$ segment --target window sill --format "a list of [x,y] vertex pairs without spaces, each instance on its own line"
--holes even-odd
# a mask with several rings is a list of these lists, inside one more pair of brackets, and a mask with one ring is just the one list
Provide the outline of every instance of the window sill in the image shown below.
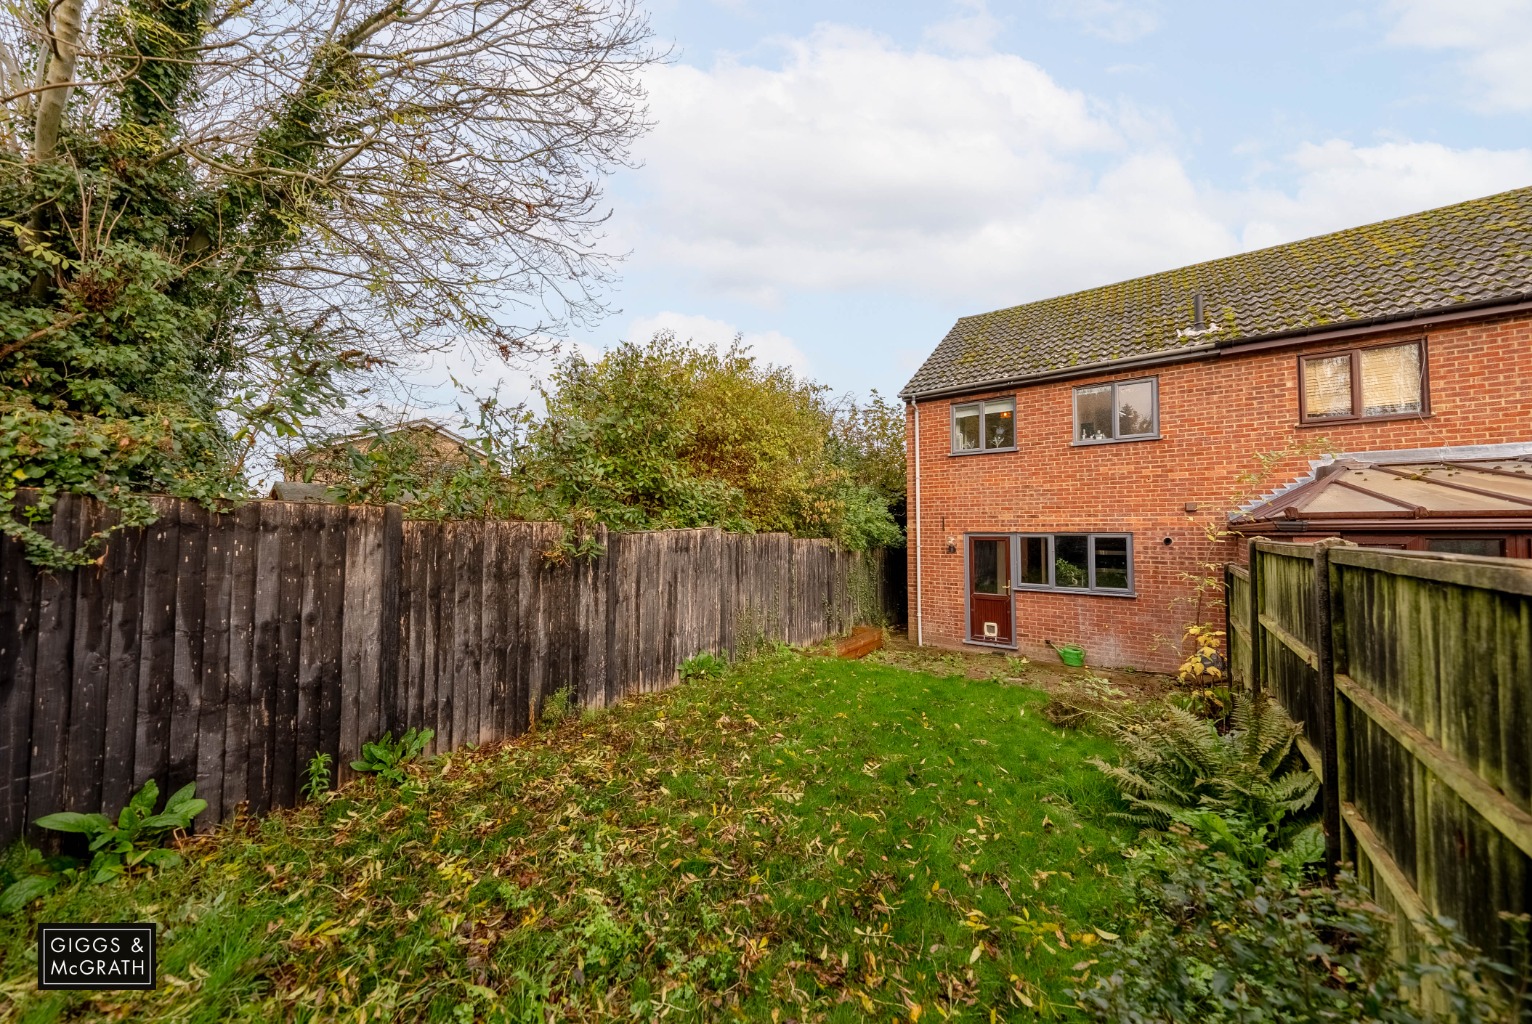
[[1031,585],[1014,585],[1012,589],[1017,593],[1033,593],[1058,594],[1091,597],[1125,598],[1132,599],[1137,597],[1136,591],[1098,590],[1075,588],[1065,588]]
[[1072,440],[1071,447],[1090,447],[1108,445],[1128,444],[1149,441],[1158,441],[1163,439],[1160,434],[1124,438],[1087,440]]
[[1014,446],[1003,448],[989,448],[964,451],[949,451],[949,457],[966,457],[980,455],[995,454],[1011,452],[1015,452],[1019,449]]
[[1337,426],[1361,425],[1386,422],[1395,422],[1407,420],[1428,420],[1433,418],[1433,414],[1428,411],[1421,413],[1405,413],[1382,416],[1334,418],[1310,420],[1301,420],[1294,425],[1295,429],[1313,429]]

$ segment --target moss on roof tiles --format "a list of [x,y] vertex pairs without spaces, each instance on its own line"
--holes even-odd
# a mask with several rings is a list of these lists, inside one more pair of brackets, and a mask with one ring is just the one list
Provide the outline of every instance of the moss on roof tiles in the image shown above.
[[[1270,335],[1442,309],[1453,305],[1515,298],[1532,293],[1532,191],[1531,187],[1043,300],[960,318],[901,393],[911,395],[1013,379],[1114,359],[1170,352],[1211,342],[1225,345]],[[1193,293],[1202,291],[1207,319],[1221,329],[1199,337],[1177,337],[1176,331],[1192,327]]]

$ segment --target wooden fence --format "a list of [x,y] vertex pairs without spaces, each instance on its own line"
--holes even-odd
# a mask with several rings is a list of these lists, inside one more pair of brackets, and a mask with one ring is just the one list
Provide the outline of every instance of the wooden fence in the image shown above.
[[[241,804],[254,813],[297,803],[310,757],[328,752],[344,778],[362,743],[390,729],[433,728],[437,752],[513,736],[527,729],[548,697],[566,689],[584,705],[597,706],[674,683],[679,662],[702,651],[731,656],[758,640],[808,643],[885,616],[881,552],[853,553],[825,541],[695,530],[596,535],[604,554],[559,565],[544,558],[562,534],[556,525],[506,522],[404,522],[397,508],[257,501],[220,516],[189,502],[156,498],[157,522],[116,534],[99,564],[71,572],[42,573],[26,562],[19,544],[0,538],[0,844],[16,839],[36,817],[59,810],[115,812],[146,778],[172,789],[193,780],[209,805],[199,824],[230,818]],[[65,497],[51,520],[53,538],[68,545],[111,522],[112,512],[93,502]]]
[[[1502,957],[1514,936],[1500,914],[1532,912],[1532,567],[1512,560],[1359,548],[1337,541],[1295,545],[1261,539],[1251,542],[1249,570],[1229,570],[1230,652],[1236,678],[1277,698],[1308,730],[1304,754],[1322,779],[1326,831],[1332,863],[1350,862],[1381,903],[1403,921],[1439,914],[1453,918],[1480,949]],[[1405,948],[1416,945],[1413,929],[1401,928],[1398,939]]]

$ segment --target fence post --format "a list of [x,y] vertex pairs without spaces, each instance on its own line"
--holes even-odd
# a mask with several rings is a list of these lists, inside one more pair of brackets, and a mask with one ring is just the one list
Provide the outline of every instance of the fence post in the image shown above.
[[1223,599],[1225,624],[1224,643],[1227,676],[1231,686],[1234,682],[1235,652],[1235,632],[1233,626],[1232,598],[1233,594],[1233,573],[1231,564],[1225,561],[1223,569]]
[[1251,538],[1248,543],[1249,603],[1248,637],[1251,646],[1250,659],[1250,676],[1247,687],[1252,697],[1259,697],[1262,691],[1264,675],[1262,629],[1260,621],[1261,607],[1261,582],[1259,538]]
[[1343,541],[1327,538],[1313,544],[1314,638],[1318,684],[1317,702],[1321,715],[1320,741],[1322,816],[1325,839],[1325,868],[1332,879],[1341,861],[1340,836],[1341,821],[1335,686],[1334,648],[1330,549]]
[[399,504],[390,503],[384,506],[379,585],[380,596],[378,634],[380,666],[379,697],[383,729],[393,734],[402,734],[406,725],[406,709],[401,706],[399,681],[400,677],[401,638],[402,540],[403,523],[402,508]]

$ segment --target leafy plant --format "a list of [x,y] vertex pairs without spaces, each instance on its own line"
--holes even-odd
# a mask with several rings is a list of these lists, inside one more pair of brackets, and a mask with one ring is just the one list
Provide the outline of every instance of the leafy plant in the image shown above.
[[304,795],[310,802],[319,800],[329,791],[331,780],[331,757],[328,753],[318,752],[308,762]]
[[554,728],[576,713],[576,699],[573,689],[567,685],[560,688],[544,699],[539,715],[539,725],[548,728]]
[[159,868],[176,866],[181,860],[179,854],[162,846],[165,839],[177,831],[189,828],[194,818],[206,808],[206,801],[195,798],[195,783],[189,783],[171,795],[158,815],[153,811],[159,795],[157,783],[150,778],[119,813],[116,821],[97,813],[60,812],[39,818],[35,824],[48,830],[85,835],[93,857],[81,876],[94,883],[104,882],[141,865]]
[[362,757],[350,763],[357,772],[375,774],[380,778],[395,784],[402,784],[406,778],[405,766],[417,759],[434,737],[434,730],[418,730],[411,728],[397,740],[393,739],[391,731],[385,732],[381,739],[363,744]]
[[1223,735],[1214,724],[1178,707],[1168,707],[1160,718],[1113,727],[1111,731],[1123,748],[1119,763],[1113,766],[1097,758],[1093,763],[1115,784],[1130,807],[1119,815],[1146,828],[1163,828],[1183,812],[1211,811],[1221,815],[1237,815],[1257,827],[1272,829],[1275,847],[1283,847],[1296,831],[1289,818],[1310,806],[1318,793],[1318,779],[1298,764],[1293,744],[1302,730],[1278,704],[1266,699],[1238,695],[1233,698],[1232,728]]
[[701,652],[683,661],[679,667],[680,678],[684,681],[720,677],[729,669],[726,660],[710,652]]
[[1177,678],[1181,687],[1172,699],[1174,703],[1199,716],[1216,722],[1222,732],[1231,726],[1232,696],[1228,684],[1227,662],[1223,651],[1225,632],[1211,626],[1191,625],[1185,631],[1184,640],[1190,652],[1178,669]]
[[[1362,1024],[1506,1024],[1515,1019],[1503,982],[1510,970],[1474,952],[1446,918],[1428,924],[1419,957],[1397,962],[1389,945],[1392,922],[1351,875],[1341,875],[1333,887],[1316,883],[1299,859],[1268,858],[1260,863],[1199,841],[1202,835],[1181,827],[1177,833],[1152,842],[1137,857],[1130,876],[1135,910],[1131,938],[1104,953],[1094,986],[1074,993],[1091,1019],[1116,1024],[1195,1021],[1209,1024],[1343,1022]],[[1236,823],[1228,830],[1235,843],[1261,845],[1260,836],[1247,833]],[[1430,1000],[1411,999],[1424,984],[1430,985]]]
[[1087,587],[1086,568],[1062,558],[1057,558],[1055,562],[1055,575],[1056,585],[1060,587]]
[[74,865],[73,859],[65,857],[45,857],[42,852],[22,842],[14,845],[0,862],[0,916],[12,914],[34,900],[52,891],[63,879],[62,871]]

